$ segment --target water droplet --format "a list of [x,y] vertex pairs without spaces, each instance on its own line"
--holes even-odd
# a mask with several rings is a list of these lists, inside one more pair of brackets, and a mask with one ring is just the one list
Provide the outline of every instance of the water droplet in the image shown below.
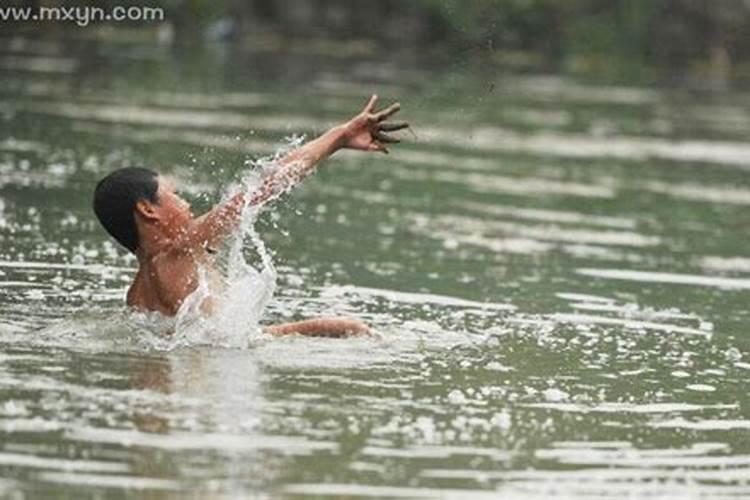
[[730,348],[726,350],[724,354],[725,354],[726,359],[731,362],[736,362],[741,360],[743,356],[742,355],[741,351],[735,347],[730,347]]
[[448,395],[448,402],[455,405],[465,404],[467,401],[467,399],[463,393],[463,392],[458,389],[453,389]]
[[566,392],[559,389],[553,388],[545,389],[542,394],[547,401],[554,402],[564,401],[569,399],[569,394]]

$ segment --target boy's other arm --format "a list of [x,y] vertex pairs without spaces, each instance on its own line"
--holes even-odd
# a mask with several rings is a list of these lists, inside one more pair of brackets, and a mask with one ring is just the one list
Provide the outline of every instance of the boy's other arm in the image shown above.
[[346,318],[318,318],[289,323],[267,326],[263,328],[264,332],[274,335],[298,335],[320,337],[334,337],[339,338],[357,335],[366,335],[370,333],[368,326],[358,320]]
[[260,187],[252,193],[239,193],[202,216],[196,218],[186,231],[185,237],[181,245],[188,248],[205,245],[214,245],[233,228],[246,204],[260,205],[278,196],[289,189],[315,170],[316,166],[341,148],[388,153],[385,144],[400,142],[384,133],[399,130],[409,126],[404,122],[386,122],[385,120],[400,110],[400,104],[396,103],[379,112],[374,111],[378,96],[373,95],[363,110],[345,124],[333,128],[317,138],[290,152],[279,160],[279,166],[264,179]]

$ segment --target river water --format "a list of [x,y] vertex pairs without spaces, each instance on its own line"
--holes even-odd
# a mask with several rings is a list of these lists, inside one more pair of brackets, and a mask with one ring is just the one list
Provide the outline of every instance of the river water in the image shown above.
[[[429,68],[405,56],[391,60],[366,54],[343,56],[315,43],[243,54],[217,48],[181,53],[127,41],[65,43],[6,37],[0,48],[0,497],[106,498],[373,497],[410,498],[737,498],[750,496],[750,253],[746,247],[750,201],[750,96],[739,92],[714,93],[603,84],[552,75],[514,75],[460,61]],[[265,315],[266,323],[337,314],[363,318],[378,332],[374,337],[341,340],[255,337],[242,344],[169,345],[127,314],[122,303],[136,264],[99,228],[90,208],[95,181],[116,167],[143,164],[175,177],[198,212],[206,208],[259,157],[273,153],[295,135],[309,136],[358,112],[372,92],[401,103],[412,128],[388,156],[345,152],[261,214],[255,227],[273,256],[278,287]],[[258,263],[258,252],[248,245],[245,258]]]

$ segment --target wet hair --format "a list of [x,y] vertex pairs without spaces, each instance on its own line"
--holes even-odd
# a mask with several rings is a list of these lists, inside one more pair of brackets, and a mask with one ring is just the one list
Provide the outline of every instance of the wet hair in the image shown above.
[[93,204],[93,210],[106,231],[128,250],[134,254],[138,246],[138,234],[135,222],[134,212],[137,201],[146,200],[157,204],[158,174],[152,170],[136,167],[128,167],[114,171],[99,181],[95,190]]

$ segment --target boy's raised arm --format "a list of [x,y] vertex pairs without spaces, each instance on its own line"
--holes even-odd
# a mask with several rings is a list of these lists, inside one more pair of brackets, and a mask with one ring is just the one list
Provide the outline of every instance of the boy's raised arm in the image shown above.
[[240,216],[246,204],[246,194],[238,193],[228,200],[217,205],[208,212],[196,218],[186,227],[181,235],[174,241],[174,250],[179,252],[190,251],[199,247],[211,247],[217,245],[223,237],[227,235],[234,227]]
[[340,149],[350,149],[388,153],[386,144],[399,142],[398,139],[389,136],[384,133],[409,127],[405,122],[386,122],[385,120],[400,110],[400,103],[395,103],[380,112],[374,111],[378,96],[373,95],[363,110],[345,124],[333,128],[317,138],[292,151],[280,159],[278,168],[265,178],[258,190],[251,194],[249,200],[249,204],[260,204],[285,192],[316,169],[318,164]]
[[386,122],[385,120],[400,110],[400,103],[395,103],[380,112],[375,111],[377,96],[373,95],[363,110],[345,124],[334,127],[315,139],[290,152],[279,160],[278,168],[265,177],[259,188],[251,193],[239,193],[195,220],[188,228],[180,244],[181,247],[192,248],[197,246],[214,245],[233,229],[246,204],[260,205],[284,193],[316,169],[318,164],[342,148],[388,153],[386,144],[400,142],[384,133],[409,127],[406,122]]

